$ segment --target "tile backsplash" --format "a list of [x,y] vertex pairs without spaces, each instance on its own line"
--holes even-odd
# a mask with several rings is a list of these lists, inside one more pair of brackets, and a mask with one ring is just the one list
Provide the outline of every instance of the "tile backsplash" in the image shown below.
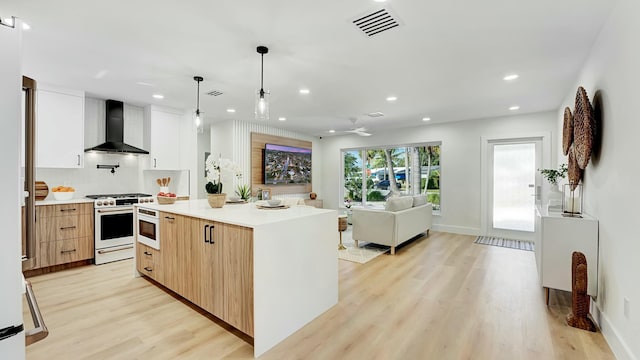
[[[90,153],[84,153],[84,168],[72,169],[36,168],[36,180],[46,182],[50,189],[58,185],[71,186],[76,189],[76,198],[80,198],[90,194],[137,192],[142,189],[139,183],[140,173],[140,163],[148,160],[142,156],[112,154]],[[119,165],[112,174],[110,169],[98,169],[97,164],[104,165]],[[53,196],[49,195],[48,199]]]

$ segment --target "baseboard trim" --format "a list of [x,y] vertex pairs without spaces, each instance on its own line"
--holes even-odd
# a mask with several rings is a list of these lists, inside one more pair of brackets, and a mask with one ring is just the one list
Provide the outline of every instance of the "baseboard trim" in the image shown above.
[[476,228],[465,227],[459,226],[454,226],[438,224],[433,224],[432,226],[434,231],[437,231],[453,233],[467,235],[480,235],[480,229]]
[[605,313],[601,311],[597,303],[593,308],[594,312],[592,315],[598,324],[603,335],[609,346],[617,359],[624,360],[638,360],[626,343],[622,338]]

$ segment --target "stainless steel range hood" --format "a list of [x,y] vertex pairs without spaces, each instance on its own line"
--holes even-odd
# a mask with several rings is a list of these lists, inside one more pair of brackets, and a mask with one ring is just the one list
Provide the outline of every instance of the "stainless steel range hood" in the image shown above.
[[149,154],[149,152],[145,150],[129,145],[123,142],[124,126],[124,120],[123,116],[124,112],[124,106],[123,102],[114,100],[106,100],[106,141],[103,143],[94,147],[85,149],[85,152],[94,151],[114,153],[135,154]]

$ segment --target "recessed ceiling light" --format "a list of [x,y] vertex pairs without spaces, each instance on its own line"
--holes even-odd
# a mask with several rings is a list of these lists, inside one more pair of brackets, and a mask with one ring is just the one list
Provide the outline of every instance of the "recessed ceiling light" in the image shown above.
[[397,97],[395,96],[390,96],[386,98],[386,101],[391,102],[393,102],[397,100]]
[[335,130],[331,129],[330,131],[329,129],[329,133],[335,133]]
[[278,120],[281,121],[286,121],[286,117],[279,117]]
[[229,108],[225,110],[229,113],[235,113],[236,111],[236,110],[232,108]]
[[152,94],[153,98],[160,99],[164,99],[164,96],[161,94],[153,94],[153,96]]
[[432,119],[429,117],[425,117],[421,119],[423,120],[421,121],[426,121],[424,122],[429,121]]
[[520,109],[520,106],[514,105],[516,106],[511,106],[509,109],[509,110],[514,111],[515,111]]
[[301,94],[309,94],[310,92],[310,90],[308,89],[300,89],[299,92]]
[[517,74],[510,74],[506,76],[503,79],[506,81],[511,81],[516,79],[520,76]]

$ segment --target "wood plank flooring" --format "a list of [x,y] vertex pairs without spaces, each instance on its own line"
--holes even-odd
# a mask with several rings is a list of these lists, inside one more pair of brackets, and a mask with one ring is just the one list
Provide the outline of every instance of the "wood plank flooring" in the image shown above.
[[[265,354],[260,359],[610,359],[615,358],[600,333],[591,333],[566,326],[564,318],[569,311],[570,295],[551,290],[550,307],[544,305],[544,290],[538,286],[533,252],[473,244],[474,237],[432,231],[430,237],[419,239],[399,248],[395,256],[383,255],[364,265],[339,260],[340,295],[338,304]],[[48,338],[27,348],[27,359],[250,359],[254,353],[250,341],[219,321],[143,278],[132,278],[133,262],[129,260],[98,266],[88,266],[30,278],[50,334]],[[28,327],[30,317],[25,303],[25,322]]]

